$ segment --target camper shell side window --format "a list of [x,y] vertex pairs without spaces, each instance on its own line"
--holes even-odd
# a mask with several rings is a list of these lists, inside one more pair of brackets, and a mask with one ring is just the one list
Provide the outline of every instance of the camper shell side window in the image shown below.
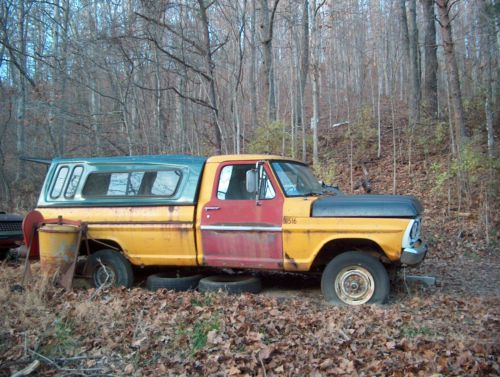
[[51,199],[58,199],[63,191],[64,186],[66,182],[66,178],[68,177],[69,169],[70,168],[66,165],[62,165],[64,166],[59,167],[55,176],[53,185],[50,194]]
[[74,197],[82,176],[84,170],[83,166],[79,165],[76,165],[73,169],[69,178],[64,195],[65,199],[71,199]]
[[102,172],[93,172],[88,175],[82,190],[82,197],[87,198],[124,197],[172,197],[176,193],[182,178],[182,170],[178,169],[164,169],[160,170],[149,170]]

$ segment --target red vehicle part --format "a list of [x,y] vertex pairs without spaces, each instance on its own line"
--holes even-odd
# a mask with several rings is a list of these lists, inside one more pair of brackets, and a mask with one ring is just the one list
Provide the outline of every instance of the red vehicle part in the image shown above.
[[42,214],[38,211],[34,210],[27,214],[22,223],[22,227],[24,238],[24,242],[27,248],[28,248],[29,256],[31,259],[39,257],[39,251],[38,232],[36,231],[39,225],[43,223],[44,219]]
[[255,165],[255,161],[239,161],[222,164],[218,169],[213,187],[211,200],[203,207],[201,223],[202,242],[204,261],[204,265],[218,267],[276,269],[283,269],[282,230],[282,215],[284,198],[267,164],[264,167],[266,173],[274,190],[275,196],[271,199],[264,199],[256,200],[255,197],[248,199],[218,199],[219,182],[222,169],[229,165]]

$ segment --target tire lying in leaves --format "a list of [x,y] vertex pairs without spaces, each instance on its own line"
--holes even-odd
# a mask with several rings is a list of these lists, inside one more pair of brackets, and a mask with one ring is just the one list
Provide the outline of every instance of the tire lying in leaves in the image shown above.
[[210,292],[222,290],[228,293],[234,294],[245,293],[258,293],[262,290],[261,280],[257,277],[242,275],[218,275],[206,277],[200,280],[198,287],[201,292]]
[[344,253],[334,258],[326,267],[323,273],[321,283],[321,289],[324,296],[327,301],[334,304],[347,305],[354,306],[364,304],[383,304],[388,298],[390,287],[389,279],[387,271],[381,262],[376,258],[364,252],[353,251]]
[[116,251],[108,249],[104,249],[98,251],[90,256],[88,262],[86,270],[89,274],[91,278],[91,282],[94,287],[98,288],[102,286],[123,286],[129,289],[133,284],[134,279],[131,265],[127,259],[120,253]]
[[199,274],[188,276],[176,276],[176,272],[162,272],[164,273],[153,274],[148,277],[146,282],[146,286],[148,290],[155,291],[162,288],[170,290],[181,291],[193,290],[197,288],[200,280],[203,276]]

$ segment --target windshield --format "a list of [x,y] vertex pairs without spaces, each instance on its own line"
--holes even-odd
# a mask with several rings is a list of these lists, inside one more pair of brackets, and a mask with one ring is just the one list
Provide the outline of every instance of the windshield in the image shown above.
[[322,187],[307,166],[299,163],[280,161],[271,162],[271,164],[275,172],[286,195],[287,196],[297,196],[322,195]]

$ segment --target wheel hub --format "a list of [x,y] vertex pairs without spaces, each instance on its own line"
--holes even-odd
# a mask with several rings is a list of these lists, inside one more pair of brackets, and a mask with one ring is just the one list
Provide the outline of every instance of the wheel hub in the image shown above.
[[338,297],[347,304],[352,305],[359,305],[368,302],[373,296],[375,288],[374,280],[372,274],[366,269],[360,266],[349,266],[340,271],[335,280],[335,290]]
[[116,275],[113,269],[108,266],[102,265],[95,271],[94,276],[95,286],[97,287],[106,286],[111,286],[115,284],[116,279]]

